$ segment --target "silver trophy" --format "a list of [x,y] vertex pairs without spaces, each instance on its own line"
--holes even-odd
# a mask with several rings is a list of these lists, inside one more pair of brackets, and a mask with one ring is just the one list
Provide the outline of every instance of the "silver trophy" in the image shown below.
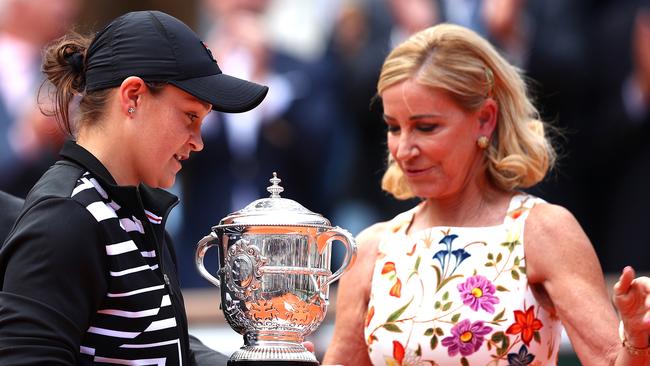
[[[273,172],[272,185],[266,189],[271,193],[270,197],[256,200],[242,209],[223,218],[198,244],[196,252],[196,265],[201,275],[220,289],[222,309],[226,320],[233,329],[244,336],[244,346],[231,355],[228,365],[237,366],[260,365],[318,365],[317,358],[302,345],[304,338],[315,330],[324,319],[328,305],[329,285],[340,277],[356,257],[356,245],[352,235],[344,229],[333,227],[326,218],[310,211],[293,200],[279,197],[284,188],[278,185],[280,179]],[[346,248],[346,254],[341,266],[335,273],[330,272],[331,243],[339,240]],[[218,247],[220,267],[215,278],[204,266],[204,254],[213,246]]]

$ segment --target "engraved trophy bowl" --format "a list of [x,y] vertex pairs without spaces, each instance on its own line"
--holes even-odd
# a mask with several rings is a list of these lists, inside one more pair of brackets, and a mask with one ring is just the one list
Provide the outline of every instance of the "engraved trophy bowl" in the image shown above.
[[[262,365],[319,365],[317,358],[302,345],[304,338],[315,330],[324,319],[327,309],[330,284],[338,279],[354,260],[357,251],[355,241],[349,232],[338,227],[333,227],[326,218],[310,211],[295,201],[279,197],[284,188],[278,185],[280,179],[273,172],[272,185],[266,189],[271,193],[270,197],[256,200],[244,208],[225,217],[198,244],[196,251],[196,265],[201,275],[220,289],[222,310],[226,320],[233,329],[244,336],[244,345],[229,358],[228,365],[235,366]],[[334,274],[330,270],[331,248],[334,241],[342,243],[347,250],[341,266]],[[219,268],[215,277],[204,266],[204,257],[208,249],[214,246],[218,248]]]

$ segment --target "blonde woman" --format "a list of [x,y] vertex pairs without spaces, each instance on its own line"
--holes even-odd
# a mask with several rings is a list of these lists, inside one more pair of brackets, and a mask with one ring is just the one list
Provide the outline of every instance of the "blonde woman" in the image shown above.
[[359,365],[556,365],[562,326],[566,331],[583,365],[650,365],[650,278],[636,278],[632,268],[626,268],[614,288],[614,308],[608,295],[598,260],[585,233],[570,211],[520,191],[541,181],[553,164],[556,156],[518,70],[503,59],[487,41],[464,27],[442,24],[417,33],[390,53],[382,68],[377,91],[383,102],[390,159],[382,184],[384,189],[400,199],[419,197],[423,202],[388,222],[376,224],[359,235],[360,254],[356,265],[343,277],[339,285],[334,336],[323,363]]

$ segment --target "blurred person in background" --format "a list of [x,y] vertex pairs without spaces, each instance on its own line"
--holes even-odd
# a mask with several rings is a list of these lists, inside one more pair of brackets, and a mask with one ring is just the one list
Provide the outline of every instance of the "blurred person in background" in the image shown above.
[[592,120],[588,122],[591,126],[590,180],[585,182],[585,186],[592,186],[600,192],[590,204],[599,219],[596,226],[599,241],[596,247],[607,271],[616,271],[627,263],[650,272],[650,232],[648,208],[650,204],[650,148],[650,47],[650,1],[642,0],[608,1],[596,1],[593,7],[593,30],[590,34],[591,73],[597,82],[592,89]]
[[626,266],[613,290],[613,301],[621,323],[609,298],[596,253],[575,217],[566,209],[521,191],[540,182],[554,163],[556,156],[547,127],[529,98],[527,87],[518,69],[506,61],[488,41],[469,29],[444,23],[418,32],[391,52],[383,65],[377,87],[383,106],[389,162],[381,187],[398,199],[420,198],[420,204],[389,221],[375,224],[358,236],[359,252],[357,263],[342,277],[338,290],[335,331],[324,362],[360,365],[490,365],[557,364],[561,330],[564,326],[581,363],[588,365],[647,365],[650,360],[650,277],[636,277],[633,270]]
[[23,0],[0,0],[0,173],[0,189],[23,197],[44,171],[55,159],[64,137],[53,118],[47,117],[41,113],[37,103],[36,94],[42,79],[40,71],[41,57],[41,48],[49,42],[65,33],[77,16],[81,5],[81,0],[53,0],[49,1]]

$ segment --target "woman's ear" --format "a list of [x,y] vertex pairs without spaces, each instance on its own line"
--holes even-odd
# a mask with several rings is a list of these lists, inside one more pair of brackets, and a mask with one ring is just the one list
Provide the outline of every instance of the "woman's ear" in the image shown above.
[[488,98],[483,104],[480,108],[478,112],[478,120],[479,124],[478,128],[479,136],[485,136],[489,138],[491,137],[493,132],[496,127],[498,116],[498,106],[496,102],[492,98]]
[[148,90],[144,80],[136,76],[132,76],[125,79],[119,87],[119,100],[121,112],[126,116],[133,116],[142,100],[142,95]]

